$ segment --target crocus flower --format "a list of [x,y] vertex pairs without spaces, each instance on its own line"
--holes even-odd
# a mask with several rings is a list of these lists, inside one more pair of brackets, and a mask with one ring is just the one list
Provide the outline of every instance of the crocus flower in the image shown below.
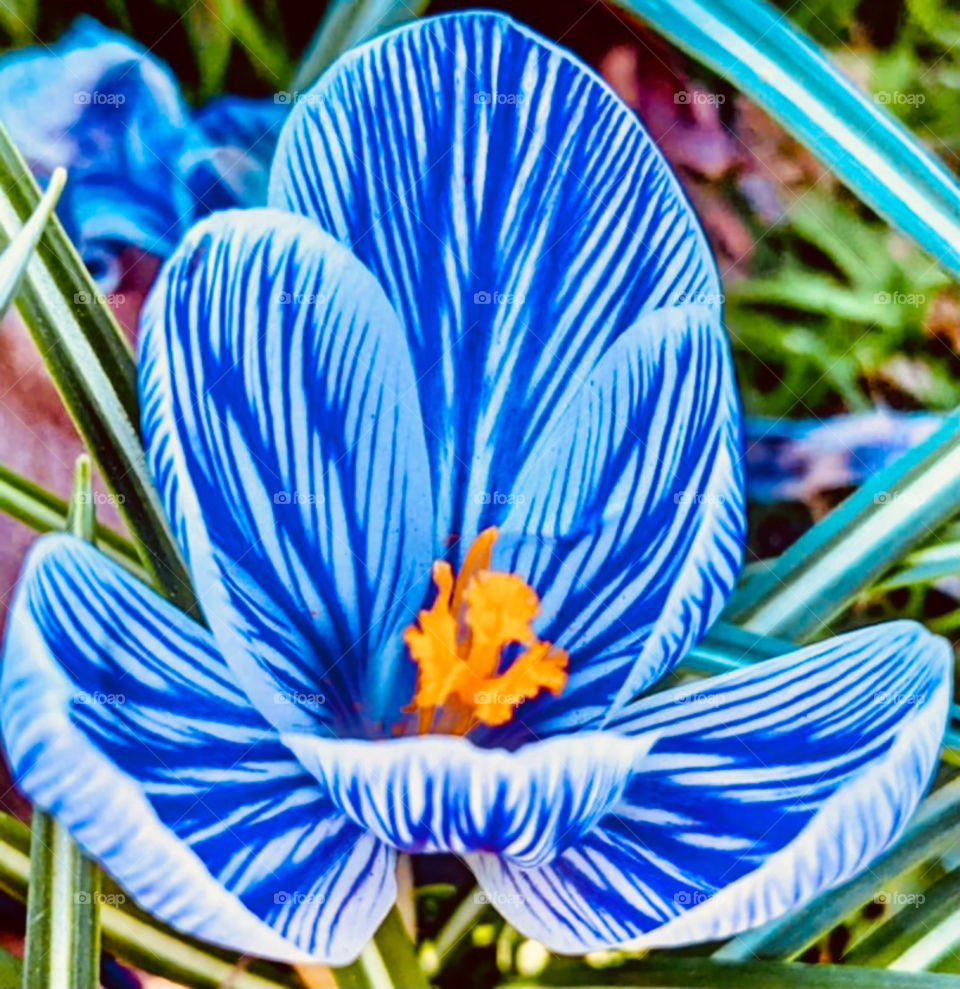
[[598,78],[564,51],[498,14],[468,14],[419,21],[346,54],[298,105],[281,138],[271,177],[271,209],[220,212],[196,225],[165,267],[142,316],[140,382],[147,456],[210,627],[194,623],[97,551],[63,534],[40,539],[23,574],[6,641],[2,719],[10,760],[27,795],[55,814],[144,908],[189,934],[260,955],[345,962],[355,957],[394,902],[396,853],[451,853],[464,858],[492,902],[517,929],[559,952],[674,945],[725,937],[783,914],[862,869],[897,836],[923,792],[936,760],[948,702],[946,645],[908,621],[864,629],[698,684],[645,695],[716,618],[737,573],[743,527],[738,405],[720,315],[718,278],[694,215],[642,125]]
[[80,16],[55,45],[23,48],[0,57],[0,117],[37,176],[44,180],[57,166],[68,166],[71,176],[58,213],[106,292],[117,281],[117,254],[125,245],[165,258],[196,219],[217,208],[264,205],[269,161],[289,107],[275,101],[224,96],[193,112],[183,101],[177,81],[168,67],[138,44],[87,16]]

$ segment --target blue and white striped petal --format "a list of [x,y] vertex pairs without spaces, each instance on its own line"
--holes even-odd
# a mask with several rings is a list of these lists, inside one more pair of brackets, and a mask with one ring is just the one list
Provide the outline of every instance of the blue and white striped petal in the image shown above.
[[285,729],[360,734],[378,731],[412,695],[414,670],[403,649],[400,632],[423,600],[434,552],[429,470],[412,366],[393,311],[373,277],[353,256],[310,220],[277,210],[221,212],[196,225],[164,268],[141,316],[140,384],[145,440],[151,467],[189,564],[205,615],[240,684],[268,719]]
[[744,514],[738,407],[726,337],[714,311],[704,305],[659,309],[642,317],[618,339],[593,370],[570,373],[570,402],[538,439],[516,483],[515,494],[494,552],[494,565],[519,574],[541,595],[543,612],[537,624],[539,636],[568,650],[570,679],[560,697],[545,695],[523,706],[511,723],[484,733],[485,743],[517,745],[522,740],[577,728],[602,726],[681,658],[718,616],[739,570]]
[[342,812],[392,846],[404,852],[466,854],[482,850],[524,867],[538,866],[576,844],[609,809],[617,805],[633,772],[641,767],[653,738],[585,732],[528,745],[515,752],[481,748],[462,737],[429,735],[387,741],[335,740],[309,735],[286,735],[282,737]]
[[469,856],[469,862],[495,905],[518,930],[559,952],[576,953],[617,945],[637,948],[667,947],[725,938],[777,918],[862,871],[897,837],[920,799],[935,767],[949,705],[951,655],[947,643],[908,621],[864,629],[728,675],[650,696],[632,706],[616,729],[629,735],[657,736],[649,754],[625,786],[619,801],[585,838],[548,865],[526,870],[493,855]]
[[395,899],[394,852],[341,814],[237,688],[209,633],[90,546],[60,534],[39,540],[28,559],[9,618],[0,691],[3,738],[15,779],[34,802],[54,814],[142,908],[185,933],[243,952],[294,961],[310,956],[341,964],[355,958]]
[[382,284],[409,338],[425,422],[440,536],[469,536],[505,517],[516,482],[543,432],[566,405],[572,382],[587,377],[617,339],[645,315],[661,308],[699,302],[719,312],[719,282],[705,239],[677,182],[638,119],[600,78],[566,51],[507,18],[490,12],[428,18],[388,33],[342,57],[299,102],[281,135],[271,177],[270,203],[312,217],[357,254]]

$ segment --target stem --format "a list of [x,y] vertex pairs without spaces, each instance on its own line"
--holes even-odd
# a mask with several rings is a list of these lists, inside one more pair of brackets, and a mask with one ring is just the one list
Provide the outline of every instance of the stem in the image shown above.
[[429,989],[430,984],[420,967],[413,943],[407,934],[398,910],[394,905],[375,935],[355,962],[332,971],[339,989]]
[[[36,809],[32,816],[30,870],[23,989],[96,989],[100,984],[100,874],[96,865],[83,856],[64,827],[44,812]],[[67,529],[80,538],[92,540],[95,530],[90,458],[82,455],[77,461]]]

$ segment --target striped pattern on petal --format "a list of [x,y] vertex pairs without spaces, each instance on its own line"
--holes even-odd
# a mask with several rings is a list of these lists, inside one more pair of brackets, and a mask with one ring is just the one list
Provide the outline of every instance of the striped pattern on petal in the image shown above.
[[309,220],[269,209],[219,213],[195,226],[163,270],[141,317],[140,382],[145,440],[152,469],[189,562],[204,612],[241,685],[268,720],[288,728],[365,734],[412,695],[414,669],[403,653],[399,630],[410,621],[425,592],[434,553],[429,472],[410,358],[395,316],[372,276],[343,248]]
[[288,960],[315,956],[339,964],[355,958],[394,900],[393,852],[341,814],[236,686],[209,633],[86,544],[66,535],[41,539],[30,555],[9,617],[0,696],[4,743],[16,780],[32,800],[58,817],[84,847],[145,910],[186,933],[239,951]]
[[521,472],[494,556],[495,566],[520,573],[541,596],[543,612],[537,624],[540,635],[570,653],[570,680],[559,698],[545,695],[522,707],[513,722],[483,736],[492,744],[511,744],[573,728],[602,725],[679,660],[718,616],[739,570],[745,513],[736,392],[725,337],[715,312],[703,305],[658,310],[645,316],[620,337],[594,369],[570,376],[570,402],[540,438]]
[[444,852],[462,854],[482,850],[527,867],[548,861],[576,842],[622,795],[624,786],[649,750],[651,737],[622,737],[601,733],[582,733],[526,746],[515,752],[479,748],[461,737],[435,735],[389,741],[332,740],[308,735],[283,735],[284,740],[344,813],[394,847],[409,853]]
[[281,136],[271,178],[270,203],[310,216],[352,249],[380,280],[409,338],[424,416],[440,536],[473,534],[503,519],[515,482],[541,434],[564,404],[569,374],[585,375],[639,316],[660,308],[698,301],[719,310],[719,283],[705,239],[674,177],[637,118],[599,77],[564,50],[499,14],[471,13],[425,19],[382,36],[342,57],[294,110]]
[[907,621],[861,630],[728,675],[645,698],[625,713],[618,731],[658,736],[648,756],[626,786],[620,801],[582,842],[545,867],[524,870],[489,855],[471,857],[471,864],[495,904],[515,927],[558,951],[575,953],[608,946],[665,947],[724,938],[779,917],[865,869],[900,833],[920,799],[935,765],[949,705],[951,655],[946,643]]

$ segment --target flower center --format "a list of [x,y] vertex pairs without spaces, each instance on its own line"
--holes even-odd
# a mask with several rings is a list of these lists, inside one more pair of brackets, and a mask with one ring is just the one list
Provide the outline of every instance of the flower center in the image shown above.
[[[492,547],[499,531],[494,526],[482,531],[467,551],[456,579],[449,563],[436,560],[431,571],[438,595],[430,608],[418,611],[417,622],[404,629],[403,640],[418,668],[415,694],[406,712],[418,711],[418,732],[433,731],[464,735],[474,724],[499,725],[510,721],[519,705],[546,689],[559,696],[567,680],[568,652],[538,639],[531,626],[541,607],[538,595],[518,575],[490,570]],[[499,672],[502,650],[513,643],[525,647],[508,667]]]

